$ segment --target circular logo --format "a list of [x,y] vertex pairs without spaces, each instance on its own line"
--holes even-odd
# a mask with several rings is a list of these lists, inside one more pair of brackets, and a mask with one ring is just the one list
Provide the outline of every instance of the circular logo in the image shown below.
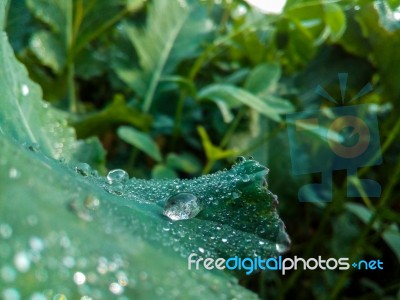
[[[333,121],[328,131],[328,141],[329,145],[334,152],[339,156],[345,158],[354,158],[361,155],[368,147],[370,140],[370,131],[366,123],[362,120],[354,116],[347,115],[340,117]],[[342,143],[335,141],[334,136],[342,132],[342,134],[340,134],[344,139]],[[356,143],[353,145],[346,145],[349,141],[357,139]]]

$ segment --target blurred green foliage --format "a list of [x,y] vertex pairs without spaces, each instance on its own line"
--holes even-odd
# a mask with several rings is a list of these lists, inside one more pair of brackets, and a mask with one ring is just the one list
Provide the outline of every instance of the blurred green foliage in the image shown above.
[[[251,155],[271,169],[269,180],[270,187],[281,199],[280,211],[293,241],[292,256],[308,257],[318,255],[326,257],[384,258],[385,272],[323,272],[298,270],[284,277],[272,272],[258,274],[243,280],[242,284],[257,292],[261,298],[280,297],[295,297],[299,299],[344,298],[396,299],[400,294],[400,235],[399,230],[400,210],[397,193],[399,189],[400,163],[398,158],[400,122],[398,118],[400,93],[400,8],[397,0],[350,0],[334,1],[312,0],[288,0],[283,12],[278,15],[264,15],[240,0],[203,1],[77,0],[73,1],[43,0],[11,0],[6,29],[13,48],[19,59],[28,69],[30,77],[42,87],[44,99],[51,103],[52,109],[74,126],[79,139],[89,138],[98,148],[100,140],[107,154],[105,160],[100,149],[88,158],[87,147],[79,160],[91,163],[101,171],[116,167],[128,170],[131,176],[147,178],[189,178],[229,166],[238,155]],[[333,202],[323,205],[297,203],[297,190],[305,183],[318,179],[312,175],[297,178],[290,175],[290,159],[284,117],[287,113],[330,106],[314,93],[315,86],[321,85],[335,98],[339,98],[337,75],[340,71],[349,73],[346,98],[350,99],[369,81],[375,89],[358,101],[367,104],[378,113],[384,162],[382,166],[362,169],[365,174],[381,183],[383,192],[381,199],[346,199],[344,173],[335,174],[335,193]],[[7,117],[6,109],[1,115]]]

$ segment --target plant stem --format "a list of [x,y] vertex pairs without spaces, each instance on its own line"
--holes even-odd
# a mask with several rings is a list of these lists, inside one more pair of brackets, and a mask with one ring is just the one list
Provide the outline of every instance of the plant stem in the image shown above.
[[180,128],[183,110],[185,97],[186,97],[186,93],[182,91],[178,100],[176,112],[175,114],[175,118],[173,132],[172,140],[171,149],[173,149],[176,143],[178,136],[180,132]]
[[240,122],[243,117],[245,112],[245,108],[242,107],[237,114],[234,119],[231,123],[228,129],[224,135],[220,143],[219,147],[222,148],[226,147],[229,141],[236,130]]
[[[400,174],[400,161],[398,161],[395,167],[394,174],[390,178],[389,182],[386,187],[385,191],[376,207],[375,206],[374,212],[371,218],[361,234],[359,238],[353,246],[350,252],[349,260],[354,260],[356,256],[359,249],[363,249],[362,245],[364,244],[367,237],[369,233],[374,227],[375,223],[379,218],[379,214],[380,208],[385,206],[393,190],[396,185],[398,177]],[[330,296],[330,299],[335,299],[342,289],[347,281],[349,274],[351,274],[352,270],[348,269],[340,276]]]
[[73,28],[74,30],[73,15],[73,3],[69,1],[69,6],[66,12],[66,39],[65,44],[67,52],[67,82],[68,90],[69,110],[72,112],[77,112],[77,106],[76,93],[74,77],[74,51],[73,47],[74,35]]
[[208,174],[211,170],[216,161],[214,160],[208,160],[202,171],[203,176],[204,174]]

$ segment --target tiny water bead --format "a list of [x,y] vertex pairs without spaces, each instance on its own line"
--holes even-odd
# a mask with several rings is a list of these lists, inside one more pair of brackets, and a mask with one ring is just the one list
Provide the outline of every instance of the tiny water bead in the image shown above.
[[163,214],[169,218],[174,221],[190,219],[194,217],[201,211],[201,207],[197,197],[190,193],[179,193],[172,196],[167,199],[165,203]]
[[25,84],[23,84],[21,88],[21,91],[23,96],[27,96],[29,93],[29,87]]
[[83,176],[87,176],[91,175],[92,171],[92,169],[89,164],[85,163],[80,163],[75,166],[75,172]]

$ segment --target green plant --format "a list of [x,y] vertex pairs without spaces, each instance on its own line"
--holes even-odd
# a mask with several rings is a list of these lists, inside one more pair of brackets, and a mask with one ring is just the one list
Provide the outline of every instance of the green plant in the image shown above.
[[[30,77],[41,86],[46,102],[24,101],[30,97],[41,99],[39,88],[28,80],[23,70],[17,72],[14,59],[3,59],[1,77],[4,93],[1,115],[2,133],[35,150],[39,146],[42,155],[21,150],[22,164],[11,154],[20,152],[9,138],[4,140],[4,158],[9,174],[2,172],[3,179],[23,208],[23,193],[16,192],[22,181],[11,180],[13,166],[23,174],[32,174],[26,165],[31,163],[33,171],[49,167],[59,180],[66,177],[77,190],[95,189],[94,196],[100,198],[96,188],[63,167],[47,160],[45,156],[70,161],[72,165],[87,163],[104,175],[109,169],[122,168],[132,176],[158,179],[191,178],[230,166],[239,155],[250,155],[272,170],[268,183],[281,200],[280,210],[294,243],[290,255],[311,256],[319,244],[319,255],[330,257],[347,256],[354,258],[385,258],[385,271],[377,275],[359,272],[293,272],[283,277],[271,271],[240,279],[241,284],[257,292],[261,298],[296,296],[301,299],[368,297],[393,298],[399,293],[399,210],[397,200],[399,164],[397,158],[400,124],[397,119],[399,90],[397,82],[400,65],[397,50],[400,45],[397,0],[358,0],[328,1],[288,0],[281,15],[263,15],[242,1],[177,1],[87,0],[67,1],[13,0],[9,5],[7,20],[3,22],[14,52],[27,69]],[[350,200],[345,197],[346,184],[340,173],[334,176],[335,195],[331,204],[316,205],[297,202],[297,191],[302,184],[319,180],[314,174],[297,177],[290,176],[290,159],[285,127],[285,114],[295,111],[329,108],[313,91],[320,84],[334,97],[340,98],[336,75],[341,72],[350,73],[346,97],[351,98],[370,80],[375,90],[358,100],[378,113],[384,165],[372,168],[366,167],[359,172],[382,183],[383,195],[379,200],[364,198]],[[62,184],[44,185],[52,179],[43,175],[43,180],[35,177],[34,185],[61,195],[72,192]],[[77,200],[68,205],[74,214],[64,216],[68,219],[92,217]],[[124,209],[116,208],[121,215],[121,223],[129,223]],[[12,57],[11,51],[2,43],[4,56]],[[93,230],[105,222],[93,220]],[[309,152],[318,157],[318,149],[314,146]],[[70,198],[82,199],[79,191]],[[101,203],[105,210],[116,206]],[[118,199],[105,193],[106,199]],[[50,198],[43,197],[44,207]],[[126,230],[119,222],[116,227]],[[21,117],[21,112],[32,112]],[[235,288],[238,293],[248,293]]]

